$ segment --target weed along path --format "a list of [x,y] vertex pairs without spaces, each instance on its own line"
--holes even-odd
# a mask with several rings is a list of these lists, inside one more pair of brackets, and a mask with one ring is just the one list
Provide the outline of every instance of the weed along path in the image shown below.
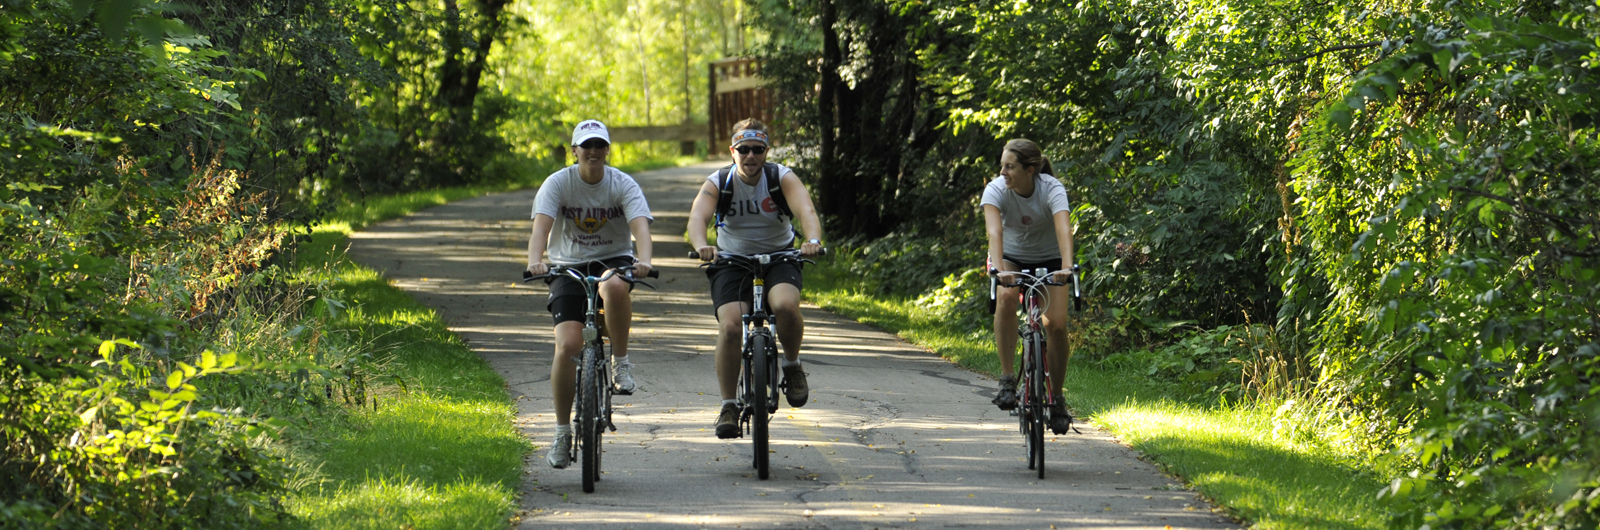
[[656,218],[653,228],[659,290],[636,289],[633,358],[642,391],[616,399],[618,432],[605,437],[605,473],[594,494],[582,494],[579,465],[554,471],[543,460],[554,426],[548,379],[553,347],[544,286],[520,285],[534,190],[493,195],[440,206],[354,234],[349,254],[440,312],[449,325],[502,374],[519,403],[516,425],[541,448],[526,460],[519,526],[852,528],[925,527],[1064,528],[1231,528],[1237,526],[1101,431],[1080,423],[1083,433],[1049,438],[1045,480],[1027,469],[1023,441],[1014,418],[990,406],[994,382],[884,333],[813,307],[805,309],[807,327],[804,354],[814,399],[805,408],[783,408],[772,423],[772,479],[758,480],[750,467],[750,440],[719,441],[710,429],[719,406],[711,353],[713,325],[704,276],[682,241],[690,201],[713,164],[638,173]]

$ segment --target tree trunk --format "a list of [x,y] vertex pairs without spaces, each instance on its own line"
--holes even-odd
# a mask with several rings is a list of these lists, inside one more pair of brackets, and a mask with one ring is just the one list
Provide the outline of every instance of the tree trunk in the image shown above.
[[478,2],[478,17],[484,22],[479,28],[471,59],[467,62],[467,43],[469,30],[462,19],[458,4],[455,0],[445,0],[446,23],[441,33],[441,39],[445,47],[444,61],[440,67],[439,89],[436,101],[456,118],[470,120],[484,69],[494,41],[503,29],[503,12],[510,0],[482,0]]
[[837,17],[834,0],[822,0],[822,13],[820,22],[823,38],[823,52],[818,99],[818,119],[819,137],[818,170],[819,174],[818,191],[822,212],[840,226],[848,226],[849,211],[844,204],[848,197],[847,183],[843,179],[836,155],[836,100],[841,82],[837,71],[841,60],[838,34],[835,27]]

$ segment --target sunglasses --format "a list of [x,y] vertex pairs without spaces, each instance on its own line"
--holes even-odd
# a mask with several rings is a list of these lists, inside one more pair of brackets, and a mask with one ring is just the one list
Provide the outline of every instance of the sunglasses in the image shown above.
[[767,150],[767,146],[740,146],[733,149],[741,155],[755,154],[758,155],[764,154]]
[[579,147],[588,150],[592,150],[603,149],[609,147],[609,144],[601,140],[595,140],[591,139],[580,144]]

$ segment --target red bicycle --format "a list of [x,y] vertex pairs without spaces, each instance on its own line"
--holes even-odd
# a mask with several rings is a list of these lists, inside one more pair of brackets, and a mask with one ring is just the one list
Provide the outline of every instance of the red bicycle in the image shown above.
[[[1023,347],[1021,362],[1018,400],[1020,405],[1011,413],[1019,418],[1020,430],[1024,435],[1029,469],[1036,469],[1040,479],[1044,478],[1044,440],[1046,412],[1054,404],[1049,389],[1049,367],[1046,361],[1046,337],[1042,318],[1048,303],[1044,287],[1068,285],[1053,280],[1053,274],[1041,267],[1032,271],[1013,271],[1019,279],[1013,284],[996,284],[1005,287],[1021,287],[1020,300],[1025,316],[1017,328]],[[1078,267],[1074,266],[1070,284],[1073,289],[1074,309],[1081,311],[1082,303],[1078,283]],[[991,275],[997,275],[999,271],[991,269]]]

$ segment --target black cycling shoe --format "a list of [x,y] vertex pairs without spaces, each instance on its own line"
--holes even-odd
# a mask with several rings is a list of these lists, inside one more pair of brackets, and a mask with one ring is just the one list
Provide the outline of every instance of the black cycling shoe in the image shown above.
[[723,439],[741,438],[742,432],[739,426],[739,418],[741,410],[736,404],[729,403],[725,403],[722,407],[721,411],[715,425],[715,431],[718,438]]
[[1015,376],[1002,376],[999,381],[999,389],[995,397],[992,401],[999,409],[1008,411],[1013,410],[1017,407],[1018,401],[1018,397],[1015,391],[1017,380]]
[[809,386],[806,378],[807,374],[803,370],[803,366],[782,366],[784,393],[788,404],[792,407],[802,407],[809,401]]
[[1049,408],[1049,418],[1050,428],[1053,433],[1057,435],[1062,435],[1067,433],[1070,428],[1072,421],[1072,416],[1066,409],[1063,397],[1059,396],[1053,398],[1054,403]]

